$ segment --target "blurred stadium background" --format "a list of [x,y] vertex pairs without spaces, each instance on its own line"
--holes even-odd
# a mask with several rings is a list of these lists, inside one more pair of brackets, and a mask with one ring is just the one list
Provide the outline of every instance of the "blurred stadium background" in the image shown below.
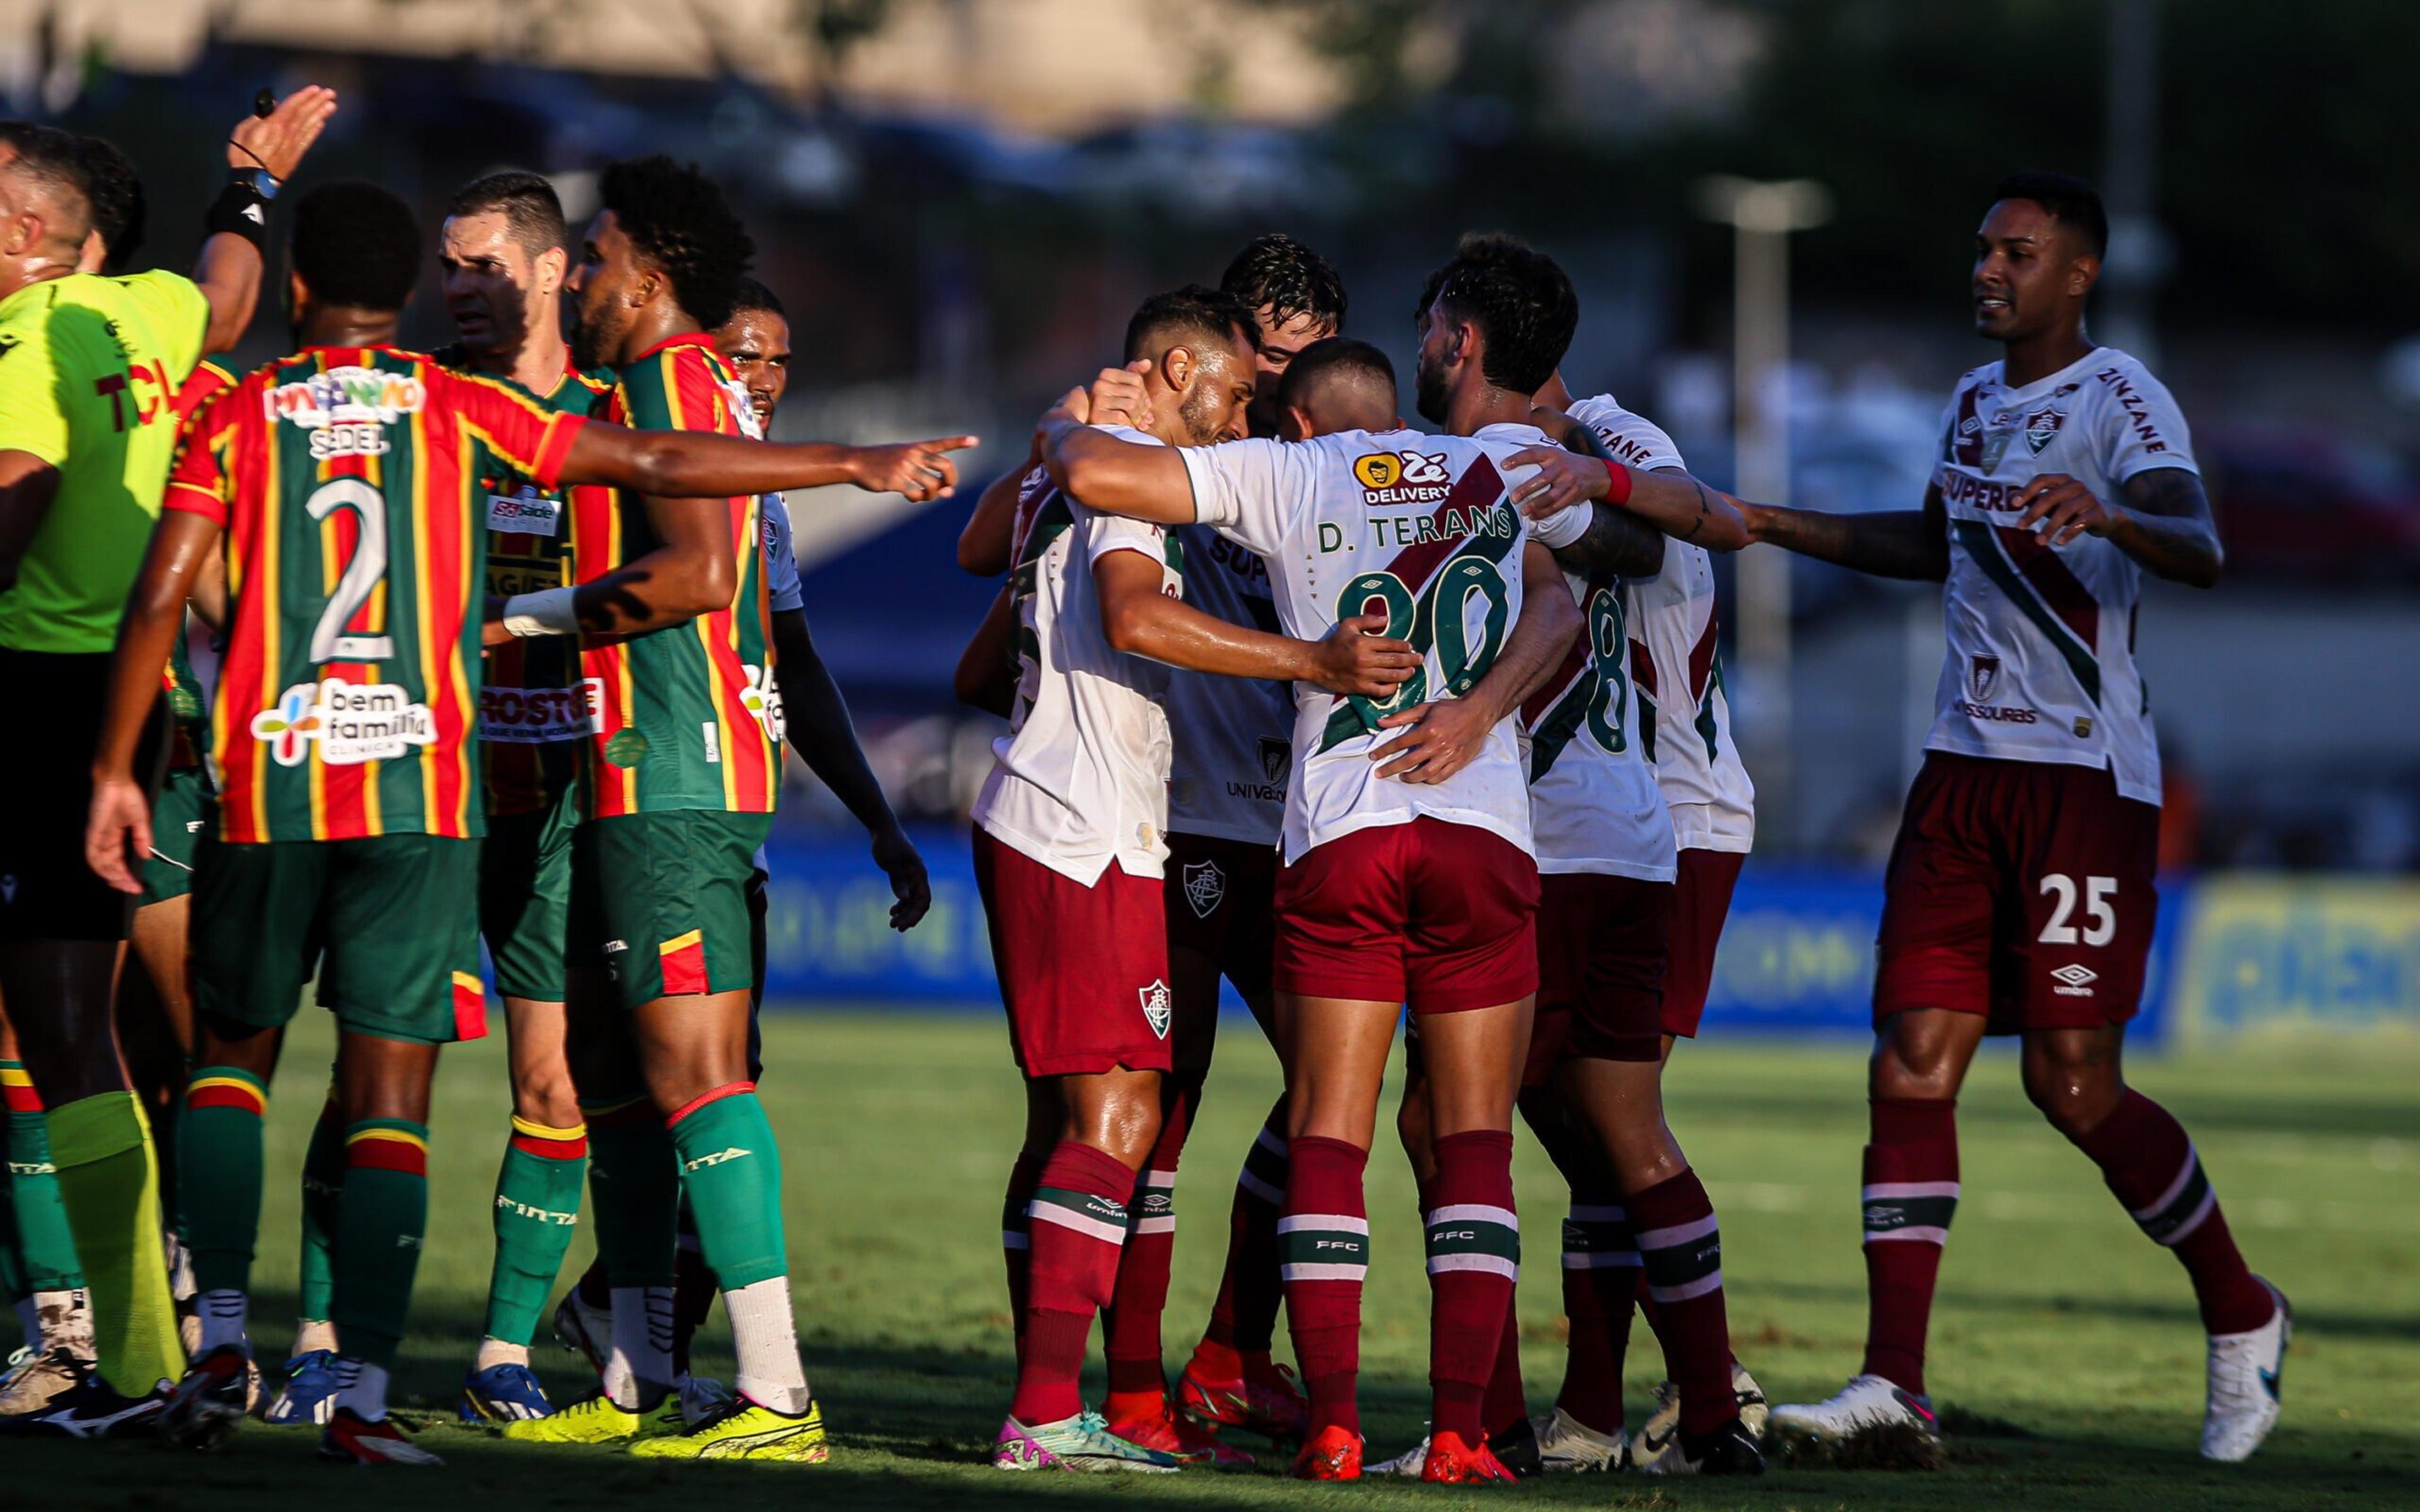
[[[2230,554],[2215,594],[2150,585],[2140,641],[2170,768],[2164,855],[2171,872],[2145,1033],[2170,1046],[2336,1035],[2367,1046],[2420,1038],[2420,204],[2408,192],[2420,130],[2420,7],[2381,0],[2281,7],[2252,0],[22,0],[0,8],[0,85],[10,109],[115,137],[147,175],[155,260],[181,262],[216,167],[215,137],[257,85],[334,85],[345,101],[308,175],[372,177],[413,197],[432,226],[452,186],[506,163],[548,171],[582,217],[602,161],[660,149],[706,163],[749,215],[764,278],[790,303],[799,355],[779,429],[795,438],[982,431],[974,481],[1017,462],[1032,415],[1108,357],[1140,295],[1216,272],[1249,234],[1288,228],[1338,261],[1356,302],[1350,328],[1405,357],[1418,279],[1466,228],[1511,228],[1552,250],[1578,283],[1585,317],[1566,371],[1579,393],[1609,388],[1668,425],[1702,474],[1835,510],[1913,508],[1949,382],[1993,353],[1965,332],[1968,239],[1995,178],[2020,165],[2072,169],[2102,183],[2118,226],[2095,333],[2149,359],[2186,407]],[[1761,800],[1759,841],[1723,949],[1710,1033],[1862,1031],[1881,860],[1928,720],[1940,651],[1938,594],[1770,555],[1727,609],[1726,660]],[[936,913],[907,938],[882,929],[883,890],[845,817],[794,763],[775,852],[774,997],[994,1006],[962,824],[995,727],[949,702],[954,657],[992,591],[950,560],[970,489],[926,511],[848,493],[793,501],[815,633],[856,708],[871,756],[935,864]],[[1738,181],[1791,181],[1786,302],[1737,276]],[[433,345],[452,334],[431,288],[407,317],[407,338]],[[276,312],[264,310],[239,359],[283,349]]]

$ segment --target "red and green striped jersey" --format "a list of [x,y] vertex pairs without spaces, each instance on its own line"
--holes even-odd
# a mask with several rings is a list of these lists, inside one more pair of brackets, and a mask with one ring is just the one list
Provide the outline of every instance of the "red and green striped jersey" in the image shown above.
[[[637,812],[703,810],[757,813],[773,811],[778,793],[780,751],[767,720],[769,699],[769,611],[757,500],[752,496],[727,500],[737,586],[731,605],[692,620],[628,638],[584,643],[584,671],[595,687],[598,720],[585,770],[584,814],[594,819]],[[634,428],[696,430],[738,436],[744,394],[704,334],[689,334],[663,343],[620,371],[602,418]],[[640,494],[581,488],[572,495],[575,580],[593,580],[658,548]]]
[[[208,741],[209,718],[204,691],[190,657],[187,633],[180,633],[173,643],[164,683],[171,714],[171,739],[168,765],[171,769],[190,769],[203,764],[202,751]],[[180,430],[207,402],[237,382],[233,375],[216,363],[204,359],[169,399],[176,423]]]
[[[478,726],[485,811],[491,816],[542,811],[569,791],[576,779],[581,745],[594,728],[594,708],[581,671],[579,645],[567,636],[513,639],[489,651],[480,697]],[[542,487],[484,444],[478,451],[475,504],[486,526],[485,592],[499,598],[561,586],[568,578],[567,489]],[[611,372],[588,374],[567,366],[551,393],[539,395],[508,379],[496,378],[552,411],[584,415],[600,407],[613,385]],[[449,369],[468,371],[463,349],[453,346],[431,355]]]
[[481,446],[544,485],[553,485],[583,417],[551,412],[507,387],[450,372],[426,357],[387,347],[313,347],[258,369],[210,404],[188,427],[163,507],[198,513],[224,524],[229,621],[209,732],[221,793],[221,836],[231,842],[352,839],[404,832],[471,838],[484,833],[472,739],[480,678],[479,627],[485,536],[474,512]]

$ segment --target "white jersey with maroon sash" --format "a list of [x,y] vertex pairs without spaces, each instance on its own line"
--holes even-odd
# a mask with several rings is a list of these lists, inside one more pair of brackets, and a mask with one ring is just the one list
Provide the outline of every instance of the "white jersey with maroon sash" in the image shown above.
[[[1653,577],[1627,579],[1623,585],[1641,746],[1668,805],[1679,847],[1745,854],[1751,849],[1754,832],[1754,789],[1732,735],[1719,655],[1716,593],[1710,554],[1698,546],[1667,537],[1661,568]],[[1621,407],[1609,394],[1575,401],[1570,413],[1591,428],[1616,458],[1636,471],[1686,470],[1672,439],[1651,422]]]
[[1623,594],[1616,582],[1592,587],[1585,576],[1565,572],[1563,576],[1584,615],[1583,631],[1544,687],[1523,704],[1522,722],[1528,759],[1539,870],[1544,874],[1590,873],[1669,883],[1676,876],[1676,848],[1670,810],[1642,751],[1635,727]]
[[1161,703],[1168,671],[1162,665],[1115,650],[1107,642],[1093,564],[1116,550],[1135,550],[1162,564],[1162,592],[1182,596],[1182,555],[1158,526],[1094,512],[1071,499],[1036,468],[1021,488],[1013,532],[1010,589],[1016,612],[1015,650],[1019,674],[1009,733],[994,742],[995,762],[972,810],[976,825],[1002,844],[1089,887],[1113,861],[1132,876],[1161,877],[1171,739]]
[[2142,571],[2117,545],[2087,534],[2056,548],[2017,525],[2019,495],[2037,475],[2064,472],[2108,503],[2136,473],[2167,467],[2197,474],[2185,422],[2168,392],[2133,356],[2102,347],[2066,368],[2017,390],[2006,386],[2000,362],[1977,368],[1962,378],[1946,411],[1942,445],[1933,476],[1947,516],[1949,567],[1945,590],[1947,651],[1927,748],[1988,758],[2108,767],[2122,796],[2155,804],[2161,799],[2160,764],[2147,694],[2132,656]]
[[[1169,818],[1171,832],[1273,846],[1278,843],[1289,779],[1294,709],[1292,688],[1284,683],[1171,669],[1164,702],[1173,740]],[[1207,528],[1196,525],[1170,532],[1181,545],[1186,567],[1185,601],[1227,623],[1274,633],[1280,630],[1268,567],[1260,556]]]
[[[1423,667],[1387,701],[1334,696],[1306,684],[1296,685],[1293,774],[1283,819],[1283,853],[1289,865],[1317,844],[1367,827],[1406,824],[1420,816],[1482,828],[1533,855],[1529,802],[1512,718],[1498,723],[1470,764],[1441,784],[1414,784],[1379,777],[1370,749],[1394,738],[1377,721],[1388,713],[1467,693],[1493,665],[1519,615],[1522,599],[1520,546],[1531,532],[1506,494],[1530,469],[1505,469],[1504,457],[1544,440],[1535,427],[1498,424],[1467,438],[1350,431],[1295,444],[1254,439],[1185,451],[1200,521],[1263,556],[1270,565],[1277,609],[1287,633],[1311,640],[1325,636],[1341,617],[1383,612],[1388,635],[1409,641],[1424,656]],[[1588,509],[1575,506],[1533,532],[1552,545],[1569,541],[1586,527]]]

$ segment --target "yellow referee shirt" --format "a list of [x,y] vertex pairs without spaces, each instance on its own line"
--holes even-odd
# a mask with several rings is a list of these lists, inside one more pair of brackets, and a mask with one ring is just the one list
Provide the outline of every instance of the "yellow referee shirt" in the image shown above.
[[0,595],[0,647],[47,653],[110,652],[125,602],[158,515],[179,429],[169,400],[198,362],[209,316],[206,298],[189,278],[155,270],[118,279],[79,273],[29,285],[0,302],[0,450],[30,453],[60,472],[57,493],[25,554],[14,588]]

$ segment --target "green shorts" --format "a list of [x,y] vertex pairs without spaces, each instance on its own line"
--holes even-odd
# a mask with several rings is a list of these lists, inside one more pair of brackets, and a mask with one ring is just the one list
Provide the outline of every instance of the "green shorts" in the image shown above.
[[342,1031],[434,1045],[475,1039],[485,1034],[485,997],[478,971],[476,900],[480,841],[408,834],[343,841],[229,843],[207,833],[197,851],[190,935],[197,1011],[264,1028],[281,1027],[292,1018],[317,968],[318,1000],[335,1013]]
[[143,906],[184,896],[192,890],[194,860],[199,839],[214,814],[215,798],[206,767],[170,768],[164,776],[152,809],[153,842],[142,867]]
[[573,892],[569,924],[570,960],[582,964],[603,964],[613,978],[615,998],[629,1010],[661,997],[750,989],[752,985],[752,924],[747,891],[755,855],[771,829],[771,815],[699,810],[628,814],[582,823],[573,839]]
[[572,836],[578,822],[576,790],[566,789],[546,810],[527,813],[489,816],[480,866],[479,921],[500,996],[554,1003],[564,1002],[566,922],[571,895]]

